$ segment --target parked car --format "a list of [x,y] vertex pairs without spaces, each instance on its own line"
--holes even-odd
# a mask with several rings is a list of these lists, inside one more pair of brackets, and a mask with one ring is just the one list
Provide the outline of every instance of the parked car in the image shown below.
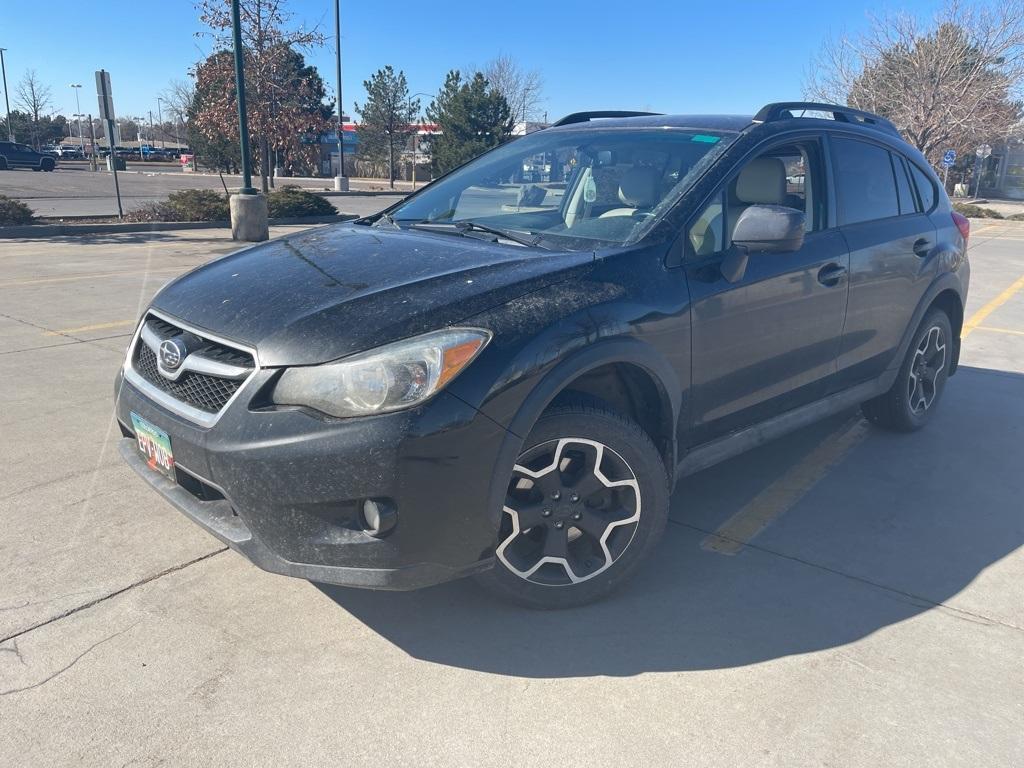
[[[957,365],[968,280],[968,221],[955,212],[927,160],[879,116],[843,107],[797,102],[769,104],[752,117],[673,116],[614,112],[578,113],[487,153],[376,216],[281,238],[208,263],[162,288],[142,317],[115,382],[122,456],[159,493],[199,524],[264,569],[320,582],[403,590],[472,574],[497,595],[545,609],[581,604],[604,596],[635,572],[662,535],[675,480],[823,417],[858,405],[873,425],[913,432],[929,422]],[[525,163],[531,167],[530,183],[565,183],[555,202],[517,209],[515,202]]]
[[84,153],[80,145],[58,145],[54,148],[58,156],[63,159],[80,159],[84,158]]
[[53,171],[56,166],[56,158],[52,155],[37,151],[28,145],[7,141],[0,141],[0,170],[5,170],[19,168],[30,168],[34,171]]

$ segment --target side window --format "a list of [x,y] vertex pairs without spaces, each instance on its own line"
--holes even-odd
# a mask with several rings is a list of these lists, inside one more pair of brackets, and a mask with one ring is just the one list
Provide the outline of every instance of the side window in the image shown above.
[[936,192],[934,184],[928,176],[919,168],[915,164],[910,163],[911,169],[924,211],[927,212],[933,208],[936,202]]
[[820,144],[816,141],[810,140],[775,147],[748,161],[726,185],[724,190],[714,197],[691,225],[688,234],[692,254],[699,257],[725,251],[731,243],[731,232],[743,211],[754,205],[774,205],[790,207],[805,213],[807,232],[825,228],[826,201],[824,191]]
[[688,235],[693,254],[697,256],[706,256],[725,250],[724,233],[724,213],[723,196],[721,192],[713,198],[690,228]]
[[853,139],[833,137],[831,141],[833,162],[836,178],[838,216],[840,225],[845,225],[885,218],[899,215],[900,209],[893,169],[888,151],[882,147]]
[[918,211],[917,202],[912,191],[907,172],[906,164],[902,157],[895,154],[891,154],[899,197],[899,207],[901,216],[915,213]]

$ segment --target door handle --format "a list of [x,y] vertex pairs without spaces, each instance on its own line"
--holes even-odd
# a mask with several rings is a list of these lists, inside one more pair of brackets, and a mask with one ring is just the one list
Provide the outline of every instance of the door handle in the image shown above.
[[913,245],[913,251],[916,256],[923,258],[929,255],[931,251],[931,242],[926,238],[923,237],[916,240]]
[[821,268],[818,273],[817,278],[820,283],[828,287],[834,287],[846,276],[848,271],[846,267],[835,263],[831,263]]

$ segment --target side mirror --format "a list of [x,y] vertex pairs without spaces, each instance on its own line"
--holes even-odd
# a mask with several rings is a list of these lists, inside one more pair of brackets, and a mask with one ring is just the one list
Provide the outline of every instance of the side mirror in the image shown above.
[[803,243],[805,233],[806,217],[804,213],[794,208],[774,205],[751,205],[744,210],[737,221],[732,234],[732,244],[750,252],[784,253],[799,250]]

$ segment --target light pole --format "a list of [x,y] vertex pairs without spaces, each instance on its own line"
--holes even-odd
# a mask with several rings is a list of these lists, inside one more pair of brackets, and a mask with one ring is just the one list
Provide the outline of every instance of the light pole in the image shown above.
[[74,83],[69,85],[73,90],[75,94],[76,104],[76,116],[78,120],[78,124],[80,140],[80,146],[84,156],[84,138],[82,130],[79,96],[79,91],[83,85]]
[[238,194],[231,196],[229,201],[232,233],[232,239],[237,240],[255,242],[267,240],[269,236],[267,198],[252,187],[251,165],[245,97],[244,54],[242,43],[241,22],[239,0],[231,0],[231,10],[234,64],[239,125],[241,161],[243,174],[243,184]]
[[337,141],[339,161],[338,173],[335,178],[335,191],[347,191],[349,187],[348,180],[345,176],[343,138],[343,116],[342,75],[341,41],[340,26],[340,0],[335,0],[335,21],[336,55],[337,108],[338,113],[337,130]]
[[85,155],[84,141],[82,123],[82,118],[86,117],[86,115],[81,113],[77,113],[72,116],[76,118],[78,123],[80,136],[80,145],[83,156],[83,160]]
[[165,142],[163,137],[162,108],[162,101],[161,97],[157,97],[158,107],[158,126],[160,126],[161,132],[161,149],[165,148]]
[[14,141],[15,139],[12,126],[7,83],[3,53],[8,49],[0,48],[0,72],[2,76],[5,98],[7,120],[8,136],[9,141]]
[[[419,122],[419,108],[416,111],[416,121],[413,132],[413,157],[412,180],[412,187],[415,191],[417,187],[417,181],[416,177],[417,165],[418,136]],[[418,92],[411,95],[409,100],[411,105],[412,100],[420,96],[430,97],[432,95],[424,92]]]

